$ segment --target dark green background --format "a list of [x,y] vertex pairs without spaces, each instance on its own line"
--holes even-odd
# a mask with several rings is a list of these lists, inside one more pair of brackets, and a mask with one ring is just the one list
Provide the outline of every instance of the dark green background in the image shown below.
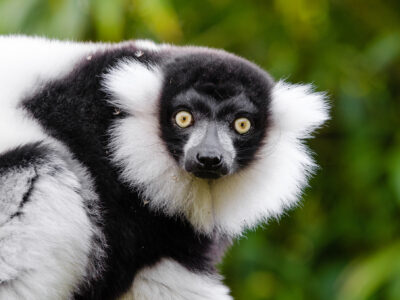
[[249,232],[228,252],[221,268],[235,299],[248,300],[263,299],[294,300],[400,299],[400,61],[400,1],[344,0],[319,1],[313,0],[237,1],[185,0],[101,0],[97,1],[81,0],[0,0],[0,33],[22,33],[80,40],[109,41],[137,38],[149,38],[161,42],[202,45],[226,49],[254,61],[269,71],[276,78],[286,78],[292,82],[313,82],[318,89],[329,93],[332,105],[332,120],[309,144],[316,153],[321,168],[306,191],[302,205],[254,232]]

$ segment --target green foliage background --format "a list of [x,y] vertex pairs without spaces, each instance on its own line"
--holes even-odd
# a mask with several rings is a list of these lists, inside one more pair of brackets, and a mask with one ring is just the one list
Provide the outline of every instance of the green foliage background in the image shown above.
[[280,300],[305,299],[344,300],[379,299],[400,300],[400,36],[400,1],[346,0],[277,0],[269,1],[197,0],[0,0],[0,34],[23,33],[78,40],[109,41],[137,38],[149,38],[161,42],[202,45],[226,49],[254,61],[269,71],[276,78],[284,77],[293,82],[313,82],[319,90],[328,91],[333,108],[331,121],[310,144],[316,154],[321,168],[306,191],[302,205],[254,232],[250,232],[228,252],[221,268],[235,298],[244,300],[275,299]]

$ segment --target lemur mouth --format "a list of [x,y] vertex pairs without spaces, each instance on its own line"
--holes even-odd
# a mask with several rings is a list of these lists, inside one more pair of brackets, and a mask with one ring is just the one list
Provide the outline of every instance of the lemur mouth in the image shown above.
[[196,171],[192,173],[197,177],[204,179],[217,179],[223,176],[224,175],[219,172],[207,171],[203,170],[205,171]]

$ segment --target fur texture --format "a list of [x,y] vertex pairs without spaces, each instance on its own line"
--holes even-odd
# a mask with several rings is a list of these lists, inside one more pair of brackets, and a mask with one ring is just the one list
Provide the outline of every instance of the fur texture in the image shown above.
[[138,299],[147,300],[159,299],[172,300],[206,300],[210,299],[217,300],[233,300],[229,294],[229,290],[222,284],[220,276],[214,274],[200,273],[196,274],[186,269],[172,260],[167,259],[163,259],[154,266],[150,268],[145,268],[137,275],[131,288],[120,300],[134,300]]
[[[72,173],[73,169],[78,170],[78,163],[74,168],[68,165],[73,161],[63,160],[57,150],[38,144],[29,144],[4,154],[0,159],[1,180],[0,189],[0,295],[0,299],[67,299],[72,297],[74,291],[87,281],[95,278],[101,273],[104,239],[101,231],[94,222],[98,222],[99,215],[96,207],[93,203],[95,195],[85,185],[86,179],[77,176],[85,174],[82,168],[78,173]],[[86,214],[83,204],[90,208],[92,219]]]
[[0,153],[9,149],[28,143],[36,142],[45,139],[46,135],[34,119],[33,121],[24,111],[16,109],[27,94],[30,95],[40,88],[44,84],[50,80],[54,80],[61,77],[70,72],[76,62],[84,56],[90,55],[91,51],[102,47],[102,44],[79,44],[75,43],[45,40],[41,38],[33,38],[21,36],[0,36],[0,47],[1,51],[0,60],[0,138]]

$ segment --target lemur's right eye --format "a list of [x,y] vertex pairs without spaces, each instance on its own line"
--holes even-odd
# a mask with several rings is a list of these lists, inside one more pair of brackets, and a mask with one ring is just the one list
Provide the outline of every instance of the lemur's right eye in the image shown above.
[[182,128],[185,128],[191,126],[193,123],[193,117],[191,113],[187,111],[179,111],[175,116],[175,121],[178,126]]
[[244,134],[248,132],[250,130],[251,126],[251,122],[246,118],[242,117],[235,120],[234,125],[235,130],[240,134]]

